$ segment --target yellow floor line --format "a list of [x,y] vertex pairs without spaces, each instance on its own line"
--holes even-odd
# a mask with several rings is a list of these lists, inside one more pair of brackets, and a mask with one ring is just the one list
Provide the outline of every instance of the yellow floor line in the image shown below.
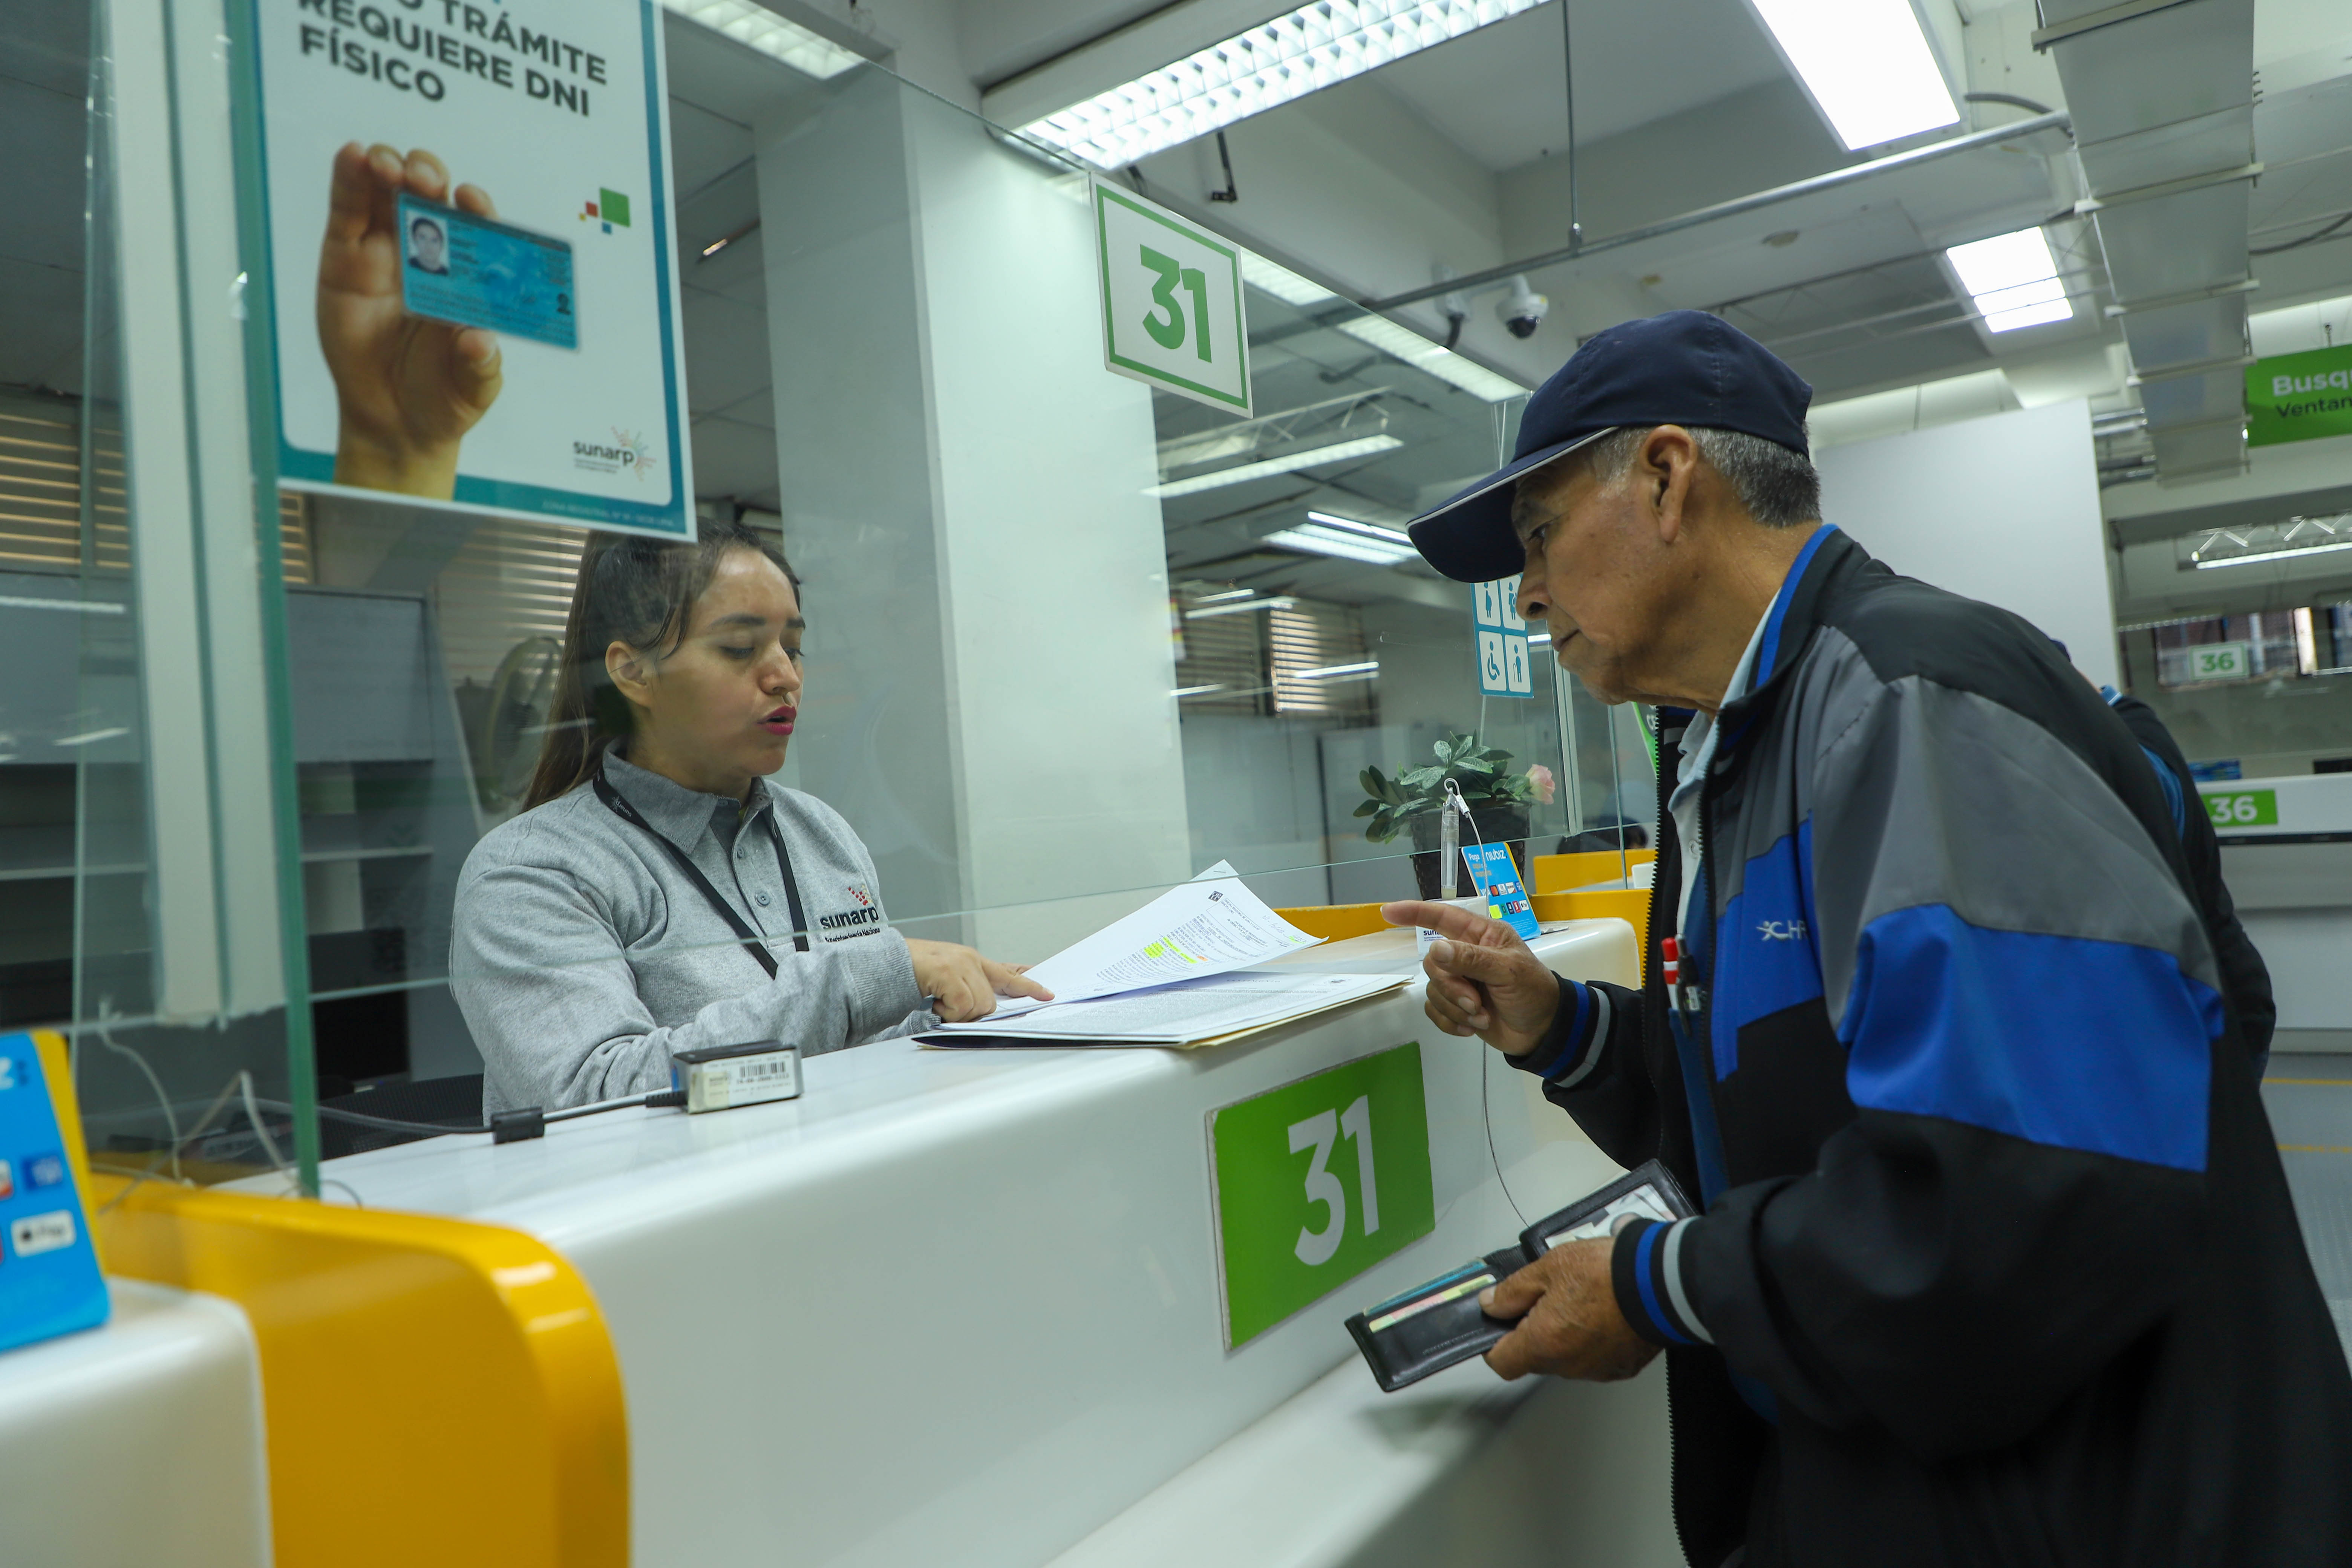
[[2262,1080],[2267,1084],[2317,1086],[2342,1086],[2352,1087],[2352,1079],[2326,1079],[2271,1078]]
[[2281,1152],[2325,1152],[2352,1154],[2352,1146],[2283,1145],[2276,1145]]

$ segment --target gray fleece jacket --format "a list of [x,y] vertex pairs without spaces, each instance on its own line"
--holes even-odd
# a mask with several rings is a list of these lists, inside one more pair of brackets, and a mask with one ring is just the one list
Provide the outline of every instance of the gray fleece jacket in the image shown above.
[[[814,1055],[929,1026],[907,945],[884,915],[872,858],[840,815],[811,796],[758,780],[750,805],[696,792],[612,756],[605,775],[615,790],[690,859],[767,945],[780,965],[773,980],[658,842],[607,807],[587,784],[494,828],[469,853],[456,896],[450,986],[485,1060],[485,1112],[534,1105],[554,1110],[667,1087],[673,1051],[776,1038]],[[789,900],[761,816],[775,813],[809,926],[809,952],[795,951]]]

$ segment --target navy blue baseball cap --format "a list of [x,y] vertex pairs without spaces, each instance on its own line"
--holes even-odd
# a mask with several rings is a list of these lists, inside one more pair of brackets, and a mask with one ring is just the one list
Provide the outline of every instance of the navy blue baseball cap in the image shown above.
[[1409,524],[1410,536],[1426,561],[1451,579],[1475,583],[1507,577],[1522,570],[1526,555],[1510,522],[1516,479],[1620,428],[1675,425],[1738,430],[1808,454],[1805,420],[1812,388],[1779,357],[1717,316],[1696,310],[1675,310],[1609,328],[1591,338],[1528,399],[1511,462]]

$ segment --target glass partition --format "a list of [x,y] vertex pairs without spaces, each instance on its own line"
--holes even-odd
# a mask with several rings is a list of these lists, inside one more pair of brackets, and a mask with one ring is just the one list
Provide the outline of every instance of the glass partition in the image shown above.
[[[271,807],[267,752],[243,742],[264,710],[257,610],[267,577],[306,578],[310,564],[301,509],[257,519],[241,461],[205,479],[194,455],[243,450],[234,402],[203,407],[204,377],[186,373],[191,347],[226,342],[233,374],[236,327],[218,311],[193,322],[173,302],[183,277],[226,284],[175,240],[179,205],[160,89],[173,67],[152,29],[125,29],[108,5],[65,0],[0,14],[0,102],[19,186],[0,262],[0,628],[9,677],[0,687],[0,873],[8,914],[0,939],[0,1028],[67,1032],[94,1164],[146,1180],[212,1181],[260,1174],[265,1190],[291,1190],[301,1140],[293,1106],[308,1095],[308,1074],[292,1068],[268,840]],[[282,530],[282,552],[263,569],[254,535],[261,526]],[[214,251],[234,255],[234,230],[213,214]],[[236,705],[223,709],[220,682],[243,678]]]
[[[26,205],[51,294],[13,289],[0,414],[6,497],[0,626],[17,643],[0,770],[11,900],[5,1021],[70,1029],[98,1158],[149,1179],[312,1181],[313,1164],[403,1138],[308,1108],[457,1126],[509,1105],[580,1103],[661,1087],[673,1047],[805,1030],[813,1052],[900,1029],[952,943],[1034,963],[1223,860],[1279,909],[1410,898],[1434,871],[1434,785],[1404,779],[1447,761],[1478,808],[1474,833],[1530,857],[1643,847],[1655,804],[1643,726],[1559,677],[1540,641],[1516,693],[1482,693],[1472,588],[1434,575],[1400,533],[1405,521],[1503,460],[1524,395],[1514,384],[1261,257],[1244,255],[1253,416],[1217,412],[1105,372],[1088,173],[840,51],[778,55],[666,15],[668,167],[685,404],[677,453],[709,553],[633,546],[495,490],[399,491],[288,457],[282,489],[266,456],[275,438],[266,356],[287,341],[328,354],[329,263],[257,266],[263,169],[236,28],[226,66],[106,41],[137,4],[14,13],[1,26],[27,163],[58,196]],[[766,819],[677,747],[694,668],[761,713],[728,711],[773,786]],[[181,139],[215,91],[244,163],[190,142],[162,190],[175,243],[118,236],[123,153]],[[499,218],[522,231],[641,242],[627,193],[541,192],[501,189]],[[531,418],[520,398],[559,352],[511,333],[498,342],[509,388],[484,420]],[[661,493],[660,454],[620,426],[575,448]],[[751,575],[749,640],[703,635],[737,568]],[[115,121],[126,88],[175,73],[180,107]],[[187,299],[230,298],[237,319],[155,313],[176,267]],[[267,477],[265,515],[239,514],[218,484]],[[243,233],[204,204],[233,187]],[[1579,885],[1624,884],[1624,867],[1578,871]],[[752,954],[710,898],[767,941]],[[572,626],[584,562],[601,584]],[[342,443],[359,416],[337,381]]]

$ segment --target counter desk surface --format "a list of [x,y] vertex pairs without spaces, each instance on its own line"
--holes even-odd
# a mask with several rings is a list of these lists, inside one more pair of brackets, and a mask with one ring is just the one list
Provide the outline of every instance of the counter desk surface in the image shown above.
[[[1354,1356],[1341,1321],[1359,1308],[1509,1240],[1522,1225],[1616,1173],[1526,1076],[1428,1026],[1417,984],[1212,1050],[1066,1048],[940,1050],[893,1040],[809,1059],[802,1100],[699,1116],[632,1110],[552,1126],[544,1140],[494,1147],[481,1138],[430,1140],[329,1163],[330,1199],[484,1220],[531,1233],[570,1258],[596,1293],[623,1368],[630,1419],[635,1563],[1040,1563],[1070,1548]],[[1237,1349],[1225,1348],[1207,1127],[1211,1110],[1404,1042],[1420,1042],[1436,1227]],[[1546,931],[1537,950],[1564,973],[1633,982],[1637,963],[1628,925],[1591,920]],[[1417,976],[1411,931],[1328,944],[1286,963]],[[1483,1398],[1500,1386],[1475,1366],[1454,1386]]]

